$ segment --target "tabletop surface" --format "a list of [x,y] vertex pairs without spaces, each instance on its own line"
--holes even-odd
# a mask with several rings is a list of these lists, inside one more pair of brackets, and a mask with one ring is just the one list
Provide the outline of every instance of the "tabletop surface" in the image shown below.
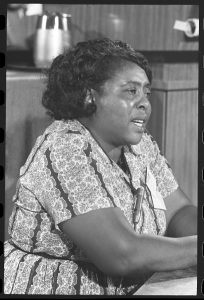
[[193,267],[188,269],[165,272],[157,272],[152,275],[145,283],[144,285],[137,290],[134,294],[135,295],[196,295],[197,293],[197,271],[195,267]]

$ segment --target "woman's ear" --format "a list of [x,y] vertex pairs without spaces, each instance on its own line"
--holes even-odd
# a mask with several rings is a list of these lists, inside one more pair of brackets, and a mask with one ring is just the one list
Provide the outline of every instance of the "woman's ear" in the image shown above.
[[93,89],[87,89],[87,91],[85,99],[85,106],[92,104],[96,103],[95,102],[95,94]]
[[88,89],[86,93],[86,95],[84,103],[84,109],[86,110],[86,114],[90,116],[94,113],[96,112],[97,107],[96,102],[96,98],[95,91],[92,89]]

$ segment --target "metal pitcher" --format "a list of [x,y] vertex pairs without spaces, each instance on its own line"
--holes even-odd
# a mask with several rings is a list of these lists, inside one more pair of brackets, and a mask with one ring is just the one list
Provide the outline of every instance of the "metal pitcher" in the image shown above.
[[67,48],[71,46],[71,14],[52,13],[52,14],[45,13],[38,16],[37,24],[36,28],[34,44],[34,62],[36,67],[43,68],[48,68],[55,57],[62,53]]

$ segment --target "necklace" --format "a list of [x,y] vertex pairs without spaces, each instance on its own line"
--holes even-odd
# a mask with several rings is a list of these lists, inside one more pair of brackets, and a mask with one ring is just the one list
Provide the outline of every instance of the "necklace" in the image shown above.
[[140,219],[142,207],[142,204],[144,197],[146,187],[147,171],[147,167],[146,170],[145,175],[145,179],[143,183],[141,183],[140,187],[136,189],[135,188],[133,185],[132,180],[132,176],[128,165],[124,154],[124,148],[122,148],[120,157],[117,163],[119,166],[125,173],[129,178],[130,179],[129,182],[124,178],[126,182],[130,188],[135,200],[133,204],[133,218],[134,230]]

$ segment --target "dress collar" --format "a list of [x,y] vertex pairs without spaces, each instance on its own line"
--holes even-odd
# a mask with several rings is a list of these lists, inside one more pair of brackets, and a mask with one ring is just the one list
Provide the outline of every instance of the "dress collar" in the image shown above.
[[124,152],[125,154],[130,153],[134,154],[135,155],[140,155],[142,154],[142,150],[143,138],[142,139],[138,144],[134,145],[132,145],[124,146]]

